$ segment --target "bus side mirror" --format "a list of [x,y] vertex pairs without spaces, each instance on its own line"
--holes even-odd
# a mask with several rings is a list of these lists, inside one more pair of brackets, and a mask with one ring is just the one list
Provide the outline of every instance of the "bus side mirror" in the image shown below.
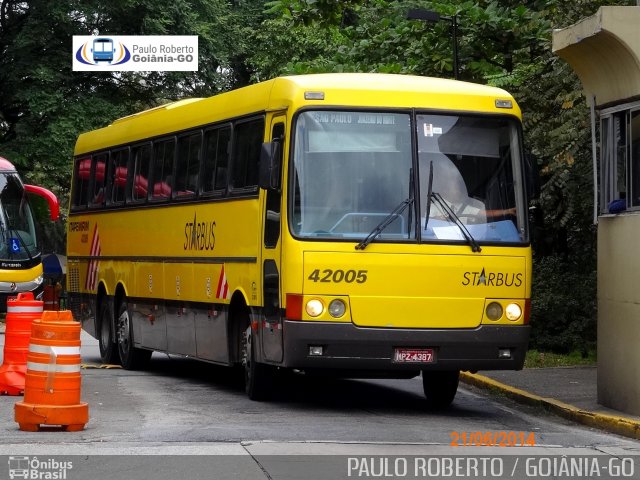
[[262,144],[259,168],[259,187],[266,190],[276,191],[280,191],[281,149],[281,142],[266,142]]
[[49,205],[50,215],[51,220],[55,221],[59,219],[59,203],[57,198],[54,193],[49,190],[42,187],[31,185],[24,185],[25,191],[39,196],[45,199]]

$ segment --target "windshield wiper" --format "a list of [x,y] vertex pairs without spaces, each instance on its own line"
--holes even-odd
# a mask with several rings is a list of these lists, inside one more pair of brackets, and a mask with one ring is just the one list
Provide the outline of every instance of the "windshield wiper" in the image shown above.
[[[409,168],[409,199],[413,199],[415,195],[414,194],[415,188],[413,172],[413,168]],[[413,213],[415,209],[410,209],[408,213],[407,232],[407,238],[411,238],[411,229],[413,221]]]
[[379,223],[362,241],[355,246],[355,250],[363,250],[369,244],[397,218],[408,206],[412,204],[414,200],[412,196],[403,201]]
[[429,174],[428,180],[427,201],[425,208],[425,214],[426,212],[425,219],[424,229],[426,232],[428,224],[430,215],[430,210],[432,201],[433,169],[433,161],[430,161]]
[[481,248],[480,246],[460,219],[442,197],[438,192],[433,192],[431,196],[437,202],[440,207],[448,216],[458,227],[469,244],[473,252],[481,252]]

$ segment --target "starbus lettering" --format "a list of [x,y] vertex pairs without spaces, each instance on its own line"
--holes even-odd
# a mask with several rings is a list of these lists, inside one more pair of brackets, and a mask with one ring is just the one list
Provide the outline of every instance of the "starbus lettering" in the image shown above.
[[183,246],[185,250],[213,250],[215,245],[215,233],[216,221],[206,221],[198,222],[196,213],[192,222],[187,222],[184,229],[185,241]]
[[489,272],[486,272],[485,267],[481,271],[465,272],[463,275],[462,286],[478,286],[482,285],[486,286],[503,287],[520,287],[522,284],[522,273]]

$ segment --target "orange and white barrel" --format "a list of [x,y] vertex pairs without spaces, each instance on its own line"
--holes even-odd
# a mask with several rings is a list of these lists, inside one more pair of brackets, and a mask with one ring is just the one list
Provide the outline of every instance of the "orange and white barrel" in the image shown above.
[[26,292],[7,299],[7,312],[5,322],[5,343],[3,353],[3,363],[0,369],[0,394],[13,395],[21,395],[24,391],[27,366],[27,357],[32,326],[33,322],[41,317],[43,310],[43,301],[35,300],[32,292]]
[[74,320],[70,311],[43,311],[41,320],[34,320],[27,359],[27,369],[24,393],[24,401],[15,404],[15,420],[23,431],[38,431],[44,426],[54,426],[66,431],[82,431],[88,420],[88,404],[81,401],[80,346],[80,324]]

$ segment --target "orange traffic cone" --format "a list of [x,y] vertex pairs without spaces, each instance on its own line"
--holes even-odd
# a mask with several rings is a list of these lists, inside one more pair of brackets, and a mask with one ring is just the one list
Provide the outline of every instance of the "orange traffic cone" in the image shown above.
[[41,317],[43,309],[43,301],[34,300],[33,292],[20,293],[15,297],[8,298],[7,305],[6,325],[3,364],[0,368],[0,394],[13,395],[19,395],[23,393],[25,386],[25,376],[27,368],[27,358],[31,329],[33,321]]
[[39,431],[42,426],[55,426],[64,431],[81,431],[88,421],[88,404],[80,402],[81,379],[80,370],[80,324],[74,320],[70,311],[44,311],[41,319],[33,322],[28,356],[24,400],[15,405],[15,420],[22,431]]

